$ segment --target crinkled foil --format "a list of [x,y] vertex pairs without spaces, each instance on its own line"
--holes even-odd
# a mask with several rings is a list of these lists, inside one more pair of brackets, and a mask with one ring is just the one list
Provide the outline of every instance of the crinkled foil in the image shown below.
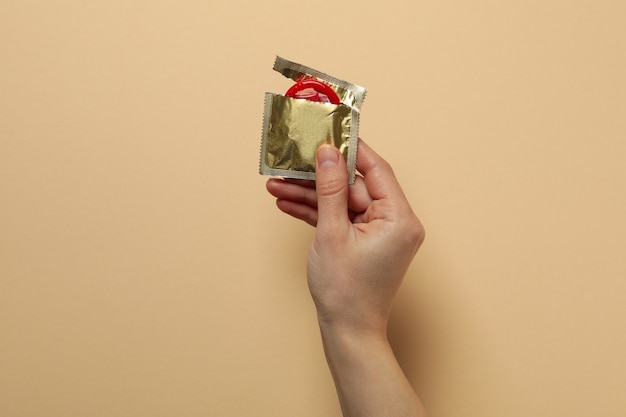
[[353,166],[349,172],[350,182],[354,182],[354,163],[356,159],[356,149],[358,134],[353,125],[358,121],[358,112],[348,106],[314,102],[302,99],[296,99],[266,92],[265,111],[265,120],[263,132],[261,170],[262,174],[274,175],[305,179],[314,179],[316,149],[323,144],[332,144],[340,150],[346,160],[348,167]]
[[306,66],[289,61],[277,55],[273,69],[286,77],[296,81],[302,77],[313,78],[326,83],[336,92],[343,104],[360,109],[366,96],[367,90],[363,87],[344,81]]
[[332,144],[339,149],[347,162],[349,183],[353,183],[355,179],[357,146],[358,140],[359,110],[367,92],[364,88],[346,82],[304,66],[277,57],[274,69],[284,75],[295,80],[304,77],[315,78],[329,85],[340,97],[341,104],[336,104],[309,101],[305,99],[291,98],[280,94],[266,93],[259,170],[261,174],[303,179],[315,179],[315,157],[318,147],[323,144]]

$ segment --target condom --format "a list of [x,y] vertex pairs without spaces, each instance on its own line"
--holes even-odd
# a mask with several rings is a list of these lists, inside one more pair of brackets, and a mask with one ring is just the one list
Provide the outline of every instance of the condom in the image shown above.
[[335,104],[340,104],[340,100],[337,94],[331,89],[329,85],[323,83],[317,80],[303,77],[296,82],[284,95],[288,97],[304,99],[315,102],[323,102]]
[[338,148],[346,161],[349,183],[353,183],[355,178],[360,110],[367,92],[365,88],[339,79],[316,70],[287,60],[277,56],[273,69],[296,82],[284,94],[266,93],[264,111],[259,169],[260,174],[301,179],[315,179],[315,154],[321,144],[331,144]]

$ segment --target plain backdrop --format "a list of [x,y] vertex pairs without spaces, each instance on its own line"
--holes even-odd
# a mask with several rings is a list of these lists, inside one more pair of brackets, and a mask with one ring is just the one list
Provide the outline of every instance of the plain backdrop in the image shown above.
[[413,207],[427,228],[427,239],[409,271],[394,308],[389,337],[407,375],[433,417],[599,416],[622,417],[626,412],[626,165],[626,2],[597,0],[317,2],[304,4],[285,1],[155,1],[1,0],[0,5],[0,415],[9,417],[336,416],[341,415],[321,348],[313,306],[305,283],[305,261],[313,229],[281,214],[265,190],[265,177],[257,175],[264,92],[284,92],[292,83],[271,69],[276,54],[369,88],[362,113],[360,136],[391,163]]

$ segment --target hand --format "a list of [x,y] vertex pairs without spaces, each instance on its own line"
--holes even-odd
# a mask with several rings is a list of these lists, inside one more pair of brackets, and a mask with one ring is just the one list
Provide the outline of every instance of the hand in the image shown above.
[[360,173],[353,185],[347,185],[347,167],[338,150],[331,145],[322,145],[317,153],[316,182],[306,181],[272,179],[267,182],[267,190],[277,198],[277,206],[286,213],[317,227],[315,237],[310,249],[308,260],[308,281],[310,290],[317,308],[320,325],[349,330],[373,330],[385,333],[391,303],[411,261],[424,238],[424,229],[412,210],[389,164],[361,140],[358,146],[357,169]]
[[283,211],[316,227],[315,237],[310,249],[308,260],[308,284],[317,308],[324,349],[344,416],[426,417],[427,414],[401,369],[386,338],[387,321],[392,301],[411,261],[424,238],[424,229],[410,207],[388,163],[360,140],[356,167],[360,173],[354,184],[349,186],[346,165],[338,150],[331,145],[324,145],[318,149],[316,163],[316,182],[272,179],[267,182],[268,191],[277,198],[277,205]]

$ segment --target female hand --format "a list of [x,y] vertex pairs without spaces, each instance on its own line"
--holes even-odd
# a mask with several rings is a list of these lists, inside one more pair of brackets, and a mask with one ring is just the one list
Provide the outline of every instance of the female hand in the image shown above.
[[336,387],[343,414],[347,417],[370,416],[426,417],[427,414],[401,369],[386,338],[387,321],[392,301],[410,263],[424,238],[424,229],[410,207],[388,163],[361,141],[358,149],[357,168],[360,173],[354,184],[349,186],[345,161],[337,149],[330,145],[324,145],[318,149],[316,161],[316,182],[271,179],[267,184],[268,191],[277,198],[277,205],[283,211],[316,227],[315,237],[308,255],[308,284],[316,305],[325,353]]
[[277,198],[277,206],[283,211],[316,227],[316,233],[308,257],[308,281],[310,290],[317,308],[320,326],[336,326],[348,330],[364,329],[385,331],[389,312],[393,298],[413,257],[424,239],[424,229],[412,210],[389,164],[377,154],[362,140],[358,146],[357,169],[359,173],[354,184],[348,186],[346,164],[338,150],[331,145],[322,145],[317,152],[316,181],[270,179],[267,184],[268,191]]

